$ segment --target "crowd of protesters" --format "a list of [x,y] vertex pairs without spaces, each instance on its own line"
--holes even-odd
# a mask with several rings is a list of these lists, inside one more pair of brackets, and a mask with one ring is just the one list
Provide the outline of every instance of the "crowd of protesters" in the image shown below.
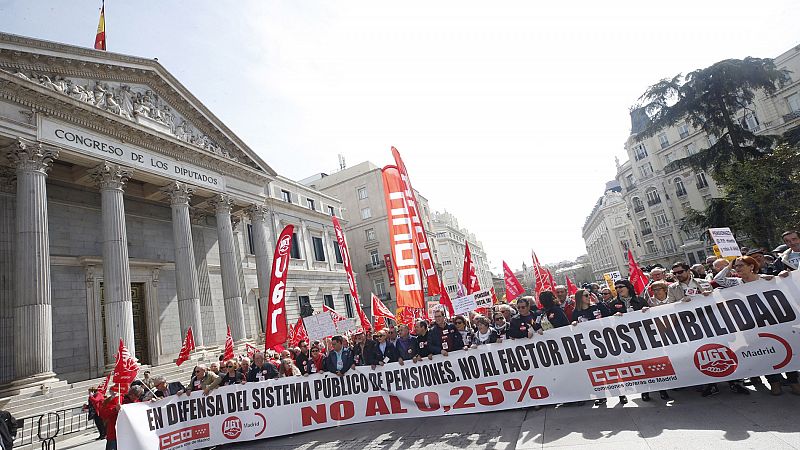
[[[341,376],[358,366],[368,366],[373,369],[388,363],[413,363],[439,355],[447,357],[452,352],[466,351],[508,339],[530,338],[551,329],[570,325],[578,327],[584,322],[611,316],[618,316],[708,295],[715,289],[722,289],[758,280],[771,280],[776,276],[786,276],[800,265],[800,234],[794,230],[783,234],[785,244],[778,254],[762,249],[743,249],[747,255],[729,259],[710,258],[703,264],[690,265],[684,262],[676,262],[670,268],[654,267],[647,273],[649,284],[638,294],[632,282],[626,279],[617,280],[612,286],[589,283],[570,296],[564,285],[540,292],[538,298],[523,296],[510,303],[497,304],[483,314],[455,315],[448,318],[443,308],[434,310],[432,320],[417,320],[411,330],[405,323],[388,327],[370,334],[360,329],[348,337],[334,336],[324,341],[302,341],[295,347],[281,351],[254,352],[251,358],[243,356],[205,365],[196,365],[186,386],[179,382],[169,383],[162,377],[146,377],[135,383],[121,399],[114,395],[106,398],[93,393],[90,409],[100,420],[96,421],[101,438],[105,437],[112,448],[116,448],[115,421],[121,404],[158,399],[174,395],[208,394],[220,386],[258,382],[274,378],[304,376],[325,372]],[[766,376],[771,394],[781,395],[786,384],[792,394],[800,395],[797,371]],[[727,383],[733,393],[751,394],[745,386],[762,387],[761,376]],[[720,392],[715,383],[697,388],[704,398]],[[672,400],[667,391],[661,390],[658,395],[665,401]],[[650,401],[650,393],[642,393],[641,400]],[[596,399],[594,405],[606,404],[606,399]],[[622,395],[619,400],[623,405],[629,401]]]

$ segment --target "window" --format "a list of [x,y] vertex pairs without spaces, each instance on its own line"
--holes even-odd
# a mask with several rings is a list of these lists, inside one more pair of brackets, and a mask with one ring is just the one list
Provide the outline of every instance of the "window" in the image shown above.
[[654,187],[646,192],[647,199],[648,201],[648,205],[651,206],[661,203],[661,199],[659,193]]
[[380,264],[381,260],[378,250],[371,250],[370,252],[370,256],[371,262],[373,266],[377,266]]
[[680,177],[676,177],[673,181],[675,185],[676,196],[681,197],[687,195],[687,192],[683,182],[681,178]]
[[310,198],[307,198],[307,204],[308,208],[312,210],[316,210],[315,205],[315,200]]
[[323,295],[324,304],[329,308],[335,310],[334,303],[334,299],[332,295]]
[[634,197],[633,196],[632,201],[634,212],[639,212],[644,211],[644,207],[643,203],[639,197]]
[[639,167],[640,175],[641,173],[642,178],[646,178],[650,177],[653,173],[653,169],[651,163],[648,162]]
[[654,217],[657,229],[661,229],[669,224],[668,219],[665,212],[662,211],[654,215]]
[[668,153],[664,155],[665,166],[673,161],[673,155],[672,153]]
[[689,127],[688,123],[684,122],[678,127],[679,135],[680,139],[682,139],[686,138],[689,134]]
[[648,235],[652,233],[651,227],[649,222],[647,218],[644,218],[640,219],[640,228],[643,236],[644,235]]
[[620,243],[623,248],[626,252],[630,249],[631,249],[630,244],[631,243],[627,240],[624,240],[620,241]]
[[247,224],[248,247],[250,255],[251,254],[255,254],[255,249],[253,233],[253,228],[252,224]]
[[300,313],[301,317],[308,317],[313,315],[314,310],[311,304],[309,296],[298,296],[298,298],[300,309]]
[[696,174],[696,180],[697,188],[700,189],[706,188],[709,186],[704,173],[700,172],[701,173]]
[[343,263],[343,259],[340,247],[339,246],[338,242],[334,242],[333,248],[334,247],[335,258],[335,262],[340,264]]
[[290,256],[290,258],[297,259],[301,259],[300,247],[298,239],[297,233],[293,233],[292,238]]
[[314,252],[314,257],[315,261],[326,261],[325,256],[323,240],[321,237],[312,236],[312,241]]
[[698,151],[695,144],[694,143],[690,143],[685,146],[685,148],[687,156],[691,156],[697,153]]
[[636,161],[639,161],[647,157],[648,155],[646,148],[643,142],[633,147],[634,156]]
[[715,135],[709,133],[707,136],[707,140],[709,147],[711,147],[717,143],[718,139]]
[[291,198],[291,194],[289,191],[285,190],[281,190],[281,193],[283,201],[290,203],[292,202]]
[[368,195],[366,187],[362,187],[357,189],[357,193],[358,197],[359,200],[363,200],[368,198]]
[[374,228],[370,228],[366,230],[365,229],[365,233],[367,242],[375,241],[376,239],[376,234]]
[[658,139],[660,143],[661,148],[663,149],[669,146],[670,144],[669,140],[666,134],[667,133],[661,133],[658,135]]
[[709,195],[704,195],[703,198],[704,205],[706,208],[710,205],[711,201],[711,196]]
[[328,212],[330,216],[335,217],[335,208],[332,206],[327,206]]
[[377,295],[383,295],[386,293],[384,280],[382,278],[373,280],[374,289],[374,293]]
[[361,216],[363,220],[369,219],[371,216],[371,211],[369,207],[367,207],[361,209]]
[[626,176],[626,179],[627,187],[630,188],[634,187],[635,184],[635,180],[633,174],[630,174]]
[[747,113],[740,121],[741,126],[749,131],[754,132],[758,131],[760,129],[760,125],[758,120],[754,113]]
[[786,98],[786,99],[790,112],[800,112],[800,95],[799,93],[795,93]]
[[346,316],[349,318],[353,318],[355,317],[354,310],[354,306],[352,300],[352,298],[350,294],[344,294],[345,305],[346,311]]
[[646,241],[646,250],[648,254],[653,254],[658,252],[658,249],[654,241],[650,240],[651,241]]
[[669,235],[661,237],[661,242],[662,246],[666,252],[671,253],[676,251],[676,248],[674,240],[672,236]]
[[689,264],[692,265],[696,264],[697,262],[695,254],[692,252],[690,252],[687,254],[689,259]]

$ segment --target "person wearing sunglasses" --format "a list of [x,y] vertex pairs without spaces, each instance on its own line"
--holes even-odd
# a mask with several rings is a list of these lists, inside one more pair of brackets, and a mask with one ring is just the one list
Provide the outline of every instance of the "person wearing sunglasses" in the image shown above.
[[494,313],[493,323],[491,325],[494,330],[500,339],[507,338],[507,334],[510,324],[506,321],[505,316],[502,312],[502,310],[498,310],[499,312]]
[[507,335],[510,339],[532,338],[535,333],[542,334],[541,326],[536,321],[537,314],[532,309],[533,297],[527,296],[517,298],[516,307],[518,313],[511,318]]
[[388,341],[388,334],[386,330],[382,330],[374,333],[374,340],[376,344],[371,348],[371,352],[368,359],[369,364],[373,370],[378,366],[382,366],[387,363],[392,362],[397,362],[399,358],[399,355],[395,345]]
[[471,327],[467,322],[466,318],[462,315],[455,315],[452,320],[455,327],[461,336],[465,350],[470,348],[474,348],[475,342],[475,338],[474,333]]
[[209,387],[208,392],[220,386],[227,386],[239,384],[244,384],[246,380],[245,376],[238,370],[239,368],[237,361],[233,359],[229,359],[223,363],[224,374],[217,378]]
[[574,326],[580,323],[592,320],[610,316],[611,312],[603,302],[591,303],[591,295],[590,291],[584,289],[580,289],[574,294],[575,302],[575,309],[572,315],[572,325]]
[[710,295],[713,289],[710,283],[705,280],[694,278],[689,265],[684,262],[676,262],[672,267],[672,272],[676,281],[668,286],[668,296],[672,302],[686,301],[690,301],[692,296],[701,294],[706,296]]
[[[608,305],[610,312],[616,316],[622,316],[624,313],[641,310],[647,306],[647,301],[642,297],[636,294],[633,284],[628,279],[623,279],[615,281],[615,289],[617,293],[617,297]],[[619,396],[620,403],[623,405],[628,402],[627,396]],[[606,404],[606,399],[595,399],[595,405]]]
[[188,395],[195,391],[199,391],[208,392],[208,388],[215,382],[218,377],[219,376],[208,370],[204,364],[199,364],[194,368],[192,377],[188,386],[188,390],[184,393]]
[[317,373],[321,373],[324,369],[323,362],[324,364],[324,356],[323,356],[318,343],[315,343],[311,345],[309,352],[309,357],[304,360],[304,367],[301,371],[304,376]]

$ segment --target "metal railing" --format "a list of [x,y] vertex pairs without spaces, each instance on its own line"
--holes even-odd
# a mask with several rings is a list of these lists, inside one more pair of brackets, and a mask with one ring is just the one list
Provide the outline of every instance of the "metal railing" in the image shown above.
[[17,419],[18,428],[14,443],[15,448],[42,442],[42,448],[54,450],[56,437],[84,431],[90,426],[94,426],[94,422],[89,420],[87,411],[83,411],[81,407],[74,407]]
[[378,261],[375,265],[374,263],[370,263],[366,264],[366,271],[368,272],[370,271],[382,269],[386,267],[385,262],[381,260],[382,261]]

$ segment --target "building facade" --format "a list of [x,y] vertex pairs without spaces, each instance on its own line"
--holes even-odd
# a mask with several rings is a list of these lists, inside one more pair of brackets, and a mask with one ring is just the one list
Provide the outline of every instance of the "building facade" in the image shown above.
[[330,217],[342,207],[336,199],[281,177],[155,60],[105,52],[0,33],[0,295],[0,391],[10,394],[24,387],[59,379],[75,381],[102,375],[112,365],[120,338],[143,364],[157,365],[175,360],[188,327],[193,329],[197,348],[214,349],[224,343],[228,325],[235,340],[256,339],[262,331],[275,239],[285,225],[295,224],[298,250],[293,249],[286,291],[289,321],[299,316],[304,301],[307,310],[328,302],[344,312],[348,290],[345,272],[336,255]]
[[[393,276],[391,270],[392,261],[389,237],[388,218],[381,168],[370,162],[366,161],[330,174],[318,174],[302,181],[307,184],[342,201],[342,215],[348,221],[344,227],[360,299],[365,312],[369,315],[371,306],[370,297],[373,292],[393,312],[396,308],[396,302]],[[427,234],[436,268],[440,270],[436,257],[436,243],[433,237],[428,200],[415,189],[419,213]]]
[[[640,108],[631,111],[632,131],[625,145],[630,160],[617,165],[617,180],[621,186],[623,195],[633,227],[633,237],[623,245],[612,245],[618,239],[610,235],[605,238],[610,244],[602,244],[602,231],[598,233],[594,224],[604,222],[591,216],[584,229],[584,239],[597,274],[603,266],[613,267],[615,257],[605,256],[607,252],[619,252],[629,245],[639,265],[646,266],[656,264],[667,266],[680,260],[693,264],[704,261],[711,252],[711,243],[705,237],[704,230],[692,229],[685,230],[681,227],[689,209],[704,210],[712,199],[724,195],[709,173],[688,169],[671,169],[668,164],[714,145],[717,138],[684,122],[662,130],[652,137],[637,141],[635,135],[647,125],[648,118]],[[770,96],[760,91],[749,107],[736,113],[736,117],[742,126],[758,134],[780,134],[800,124],[800,45],[774,58],[776,67],[790,70],[790,82]]]
[[466,244],[469,243],[472,261],[481,288],[486,289],[493,286],[492,277],[483,245],[469,230],[459,227],[457,218],[450,213],[437,211],[433,213],[432,221],[437,247],[437,253],[435,257],[441,265],[441,279],[451,298],[458,293],[458,285],[462,279]]
[[632,247],[635,240],[635,230],[631,220],[628,208],[621,192],[617,190],[607,190],[603,196],[597,202],[583,227],[582,232],[592,270],[592,281],[602,280],[604,273],[616,271],[627,274],[627,250]]

